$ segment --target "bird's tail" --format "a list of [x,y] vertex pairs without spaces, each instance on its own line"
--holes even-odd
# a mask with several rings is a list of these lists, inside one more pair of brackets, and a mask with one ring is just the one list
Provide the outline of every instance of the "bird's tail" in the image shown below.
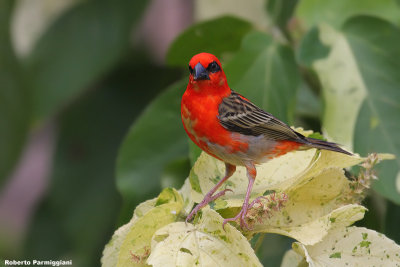
[[338,144],[317,139],[305,137],[306,141],[305,145],[309,147],[311,147],[319,149],[323,149],[337,152],[349,155],[353,155],[353,154],[341,148],[340,148]]

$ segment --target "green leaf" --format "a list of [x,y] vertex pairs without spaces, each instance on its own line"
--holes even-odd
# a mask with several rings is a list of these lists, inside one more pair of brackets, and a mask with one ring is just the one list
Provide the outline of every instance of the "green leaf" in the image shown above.
[[187,29],[179,36],[175,39],[170,48],[167,55],[167,61],[170,65],[177,66],[186,66],[191,58],[196,54],[202,52],[206,52],[211,53],[218,57],[222,57],[223,53],[236,51],[239,47],[243,36],[252,29],[252,25],[245,20],[230,16],[225,16],[196,24]]
[[345,23],[341,31],[337,31],[327,25],[320,25],[319,30],[319,41],[331,49],[328,57],[317,60],[310,53],[310,61],[314,60],[312,65],[319,77],[322,85],[326,104],[323,121],[323,128],[326,136],[350,148],[354,141],[355,151],[364,154],[375,152],[385,152],[395,154],[398,158],[394,161],[386,162],[378,168],[378,173],[382,178],[374,183],[374,188],[380,193],[394,201],[400,204],[400,188],[396,188],[396,181],[400,168],[400,143],[399,138],[400,126],[397,122],[400,115],[400,77],[400,63],[393,58],[400,58],[400,29],[387,22],[377,18],[361,16],[350,19]]
[[311,138],[322,140],[326,141],[326,140],[323,135],[322,136],[319,132],[315,132],[315,133],[309,135],[308,137]]
[[180,116],[180,100],[186,86],[186,80],[182,80],[168,88],[150,103],[141,115],[133,124],[120,149],[117,162],[117,186],[128,206],[127,210],[131,209],[137,199],[141,199],[150,195],[156,190],[160,190],[161,187],[160,180],[163,170],[168,163],[176,159],[180,159],[188,155],[188,148],[186,134],[183,128]]
[[298,0],[287,0],[283,1],[279,0],[271,0],[267,1],[267,11],[270,17],[270,18],[275,25],[280,28],[282,32],[286,35],[286,37],[290,39],[290,36],[288,32],[287,25],[292,16],[298,2]]
[[388,202],[387,205],[387,210],[386,214],[384,222],[386,224],[382,227],[385,229],[384,234],[395,241],[396,243],[400,244],[400,231],[398,231],[398,223],[400,220],[400,206],[395,204],[392,202]]
[[396,266],[400,264],[400,246],[381,234],[369,229],[356,227],[343,228],[333,229],[320,243],[310,246],[298,243],[293,243],[293,249],[306,260],[310,266]]
[[[287,250],[291,248],[291,244],[293,243],[293,239],[285,236],[271,233],[272,234],[266,234],[260,233],[251,239],[257,242],[252,246],[256,252],[258,257],[263,265],[264,266],[280,266],[283,260],[283,258]],[[258,235],[263,240],[255,239]]]
[[39,39],[28,58],[26,63],[30,76],[30,83],[33,95],[33,118],[37,121],[54,114],[91,85],[102,75],[111,69],[129,49],[129,41],[132,25],[139,17],[145,7],[146,1],[141,0],[135,1],[120,0],[116,1],[86,1],[73,7],[60,16]]
[[328,257],[331,258],[341,258],[341,252],[335,252],[337,253],[333,253]]
[[307,28],[322,23],[327,23],[334,27],[338,28],[349,18],[355,15],[360,15],[362,14],[374,16],[388,20],[400,26],[400,6],[396,4],[396,0],[383,0],[379,1],[371,0],[351,0],[353,1],[343,0],[328,1],[318,0],[301,0],[296,10],[296,15]]
[[265,13],[265,1],[254,1],[232,0],[194,0],[194,16],[195,20],[200,21],[223,16],[230,14],[247,20],[253,24],[257,28],[266,28],[268,25],[268,19]]
[[270,36],[260,32],[251,32],[244,37],[241,48],[227,64],[224,68],[227,75],[228,83],[232,89],[242,94],[260,107],[272,113],[277,117],[287,122],[292,122],[294,110],[297,89],[300,83],[299,74],[292,50],[288,47],[275,42]]
[[28,129],[29,123],[29,113],[30,109],[28,92],[24,83],[24,76],[20,65],[13,50],[10,38],[10,22],[14,1],[0,1],[0,92],[0,181],[0,188],[10,173],[16,162],[23,146]]
[[161,180],[161,187],[163,188],[170,187],[177,188],[181,187],[187,177],[191,167],[190,162],[187,156],[186,157],[174,160],[168,163],[165,167],[162,173]]
[[201,155],[202,151],[197,145],[188,138],[189,146],[189,157],[191,165],[192,166],[194,165],[198,157]]
[[[318,123],[322,114],[322,105],[320,97],[318,97],[316,93],[314,93],[308,84],[302,79],[299,89],[297,93],[296,108],[295,114],[297,115],[296,118],[303,119],[313,119]],[[295,124],[303,125],[304,124],[308,126],[307,121],[303,121],[303,123],[295,121]],[[311,126],[307,128],[312,128]]]
[[313,63],[318,59],[322,59],[327,57],[330,51],[329,47],[320,41],[321,37],[320,36],[321,33],[318,27],[312,27],[302,39],[296,54],[296,58],[299,63],[311,69]]
[[199,222],[195,225],[178,222],[167,225],[156,232],[153,237],[150,256],[147,263],[153,266],[192,266],[196,265],[205,266],[262,266],[245,237],[236,229],[230,225],[225,225],[225,229],[222,228],[222,218],[217,212],[210,210],[206,210],[203,214]]

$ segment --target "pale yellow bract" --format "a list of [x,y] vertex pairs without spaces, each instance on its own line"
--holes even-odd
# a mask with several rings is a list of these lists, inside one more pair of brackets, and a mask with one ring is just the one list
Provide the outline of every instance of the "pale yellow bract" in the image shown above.
[[[400,265],[400,246],[380,233],[361,227],[347,227],[334,229],[325,237],[323,241],[312,246],[308,246],[297,242],[293,244],[293,249],[302,257],[299,259],[305,259],[309,265],[314,267],[345,266],[377,266],[387,267]],[[280,267],[287,267],[295,265],[283,265]]]
[[181,222],[172,223],[160,229],[154,234],[152,242],[152,252],[147,262],[153,266],[167,267],[172,266],[229,266],[234,267],[249,266],[262,266],[247,240],[237,229],[230,225],[225,225],[225,231],[222,227],[223,218],[216,212],[212,210],[205,210],[202,217],[195,225],[189,223]]
[[153,235],[156,230],[170,223],[174,222],[180,213],[183,206],[183,201],[181,196],[176,190],[167,188],[155,199],[149,200],[139,205],[135,210],[132,220],[127,224],[117,230],[109,243],[105,248],[103,252],[102,262],[102,266],[147,266],[145,262],[150,253],[150,242]]

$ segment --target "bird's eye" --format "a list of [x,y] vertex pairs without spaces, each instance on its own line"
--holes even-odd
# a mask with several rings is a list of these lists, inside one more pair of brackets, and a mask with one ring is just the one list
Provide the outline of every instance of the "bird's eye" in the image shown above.
[[188,66],[190,74],[193,74],[193,69],[190,65]]
[[214,61],[210,63],[207,68],[208,71],[214,73],[219,71],[220,69],[220,67],[216,61]]

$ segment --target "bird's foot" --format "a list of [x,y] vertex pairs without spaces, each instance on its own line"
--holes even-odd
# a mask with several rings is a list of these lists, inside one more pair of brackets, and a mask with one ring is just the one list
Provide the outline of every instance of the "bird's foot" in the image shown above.
[[197,212],[209,203],[224,195],[228,191],[233,191],[230,189],[225,189],[221,191],[214,195],[211,194],[211,192],[207,193],[202,201],[198,204],[196,206],[190,213],[187,217],[185,221],[186,221],[186,223],[192,219],[193,216],[197,214]]
[[246,216],[249,206],[246,204],[244,204],[241,210],[235,217],[231,218],[224,219],[223,223],[222,225],[224,230],[224,228],[225,224],[231,221],[235,221],[240,220],[240,225],[242,229],[244,229],[251,230],[251,226],[250,228],[246,221]]
[[252,201],[249,205],[248,209],[254,208],[253,207],[254,205],[261,202],[262,198],[263,200],[268,199],[264,196],[260,196],[258,197]]

